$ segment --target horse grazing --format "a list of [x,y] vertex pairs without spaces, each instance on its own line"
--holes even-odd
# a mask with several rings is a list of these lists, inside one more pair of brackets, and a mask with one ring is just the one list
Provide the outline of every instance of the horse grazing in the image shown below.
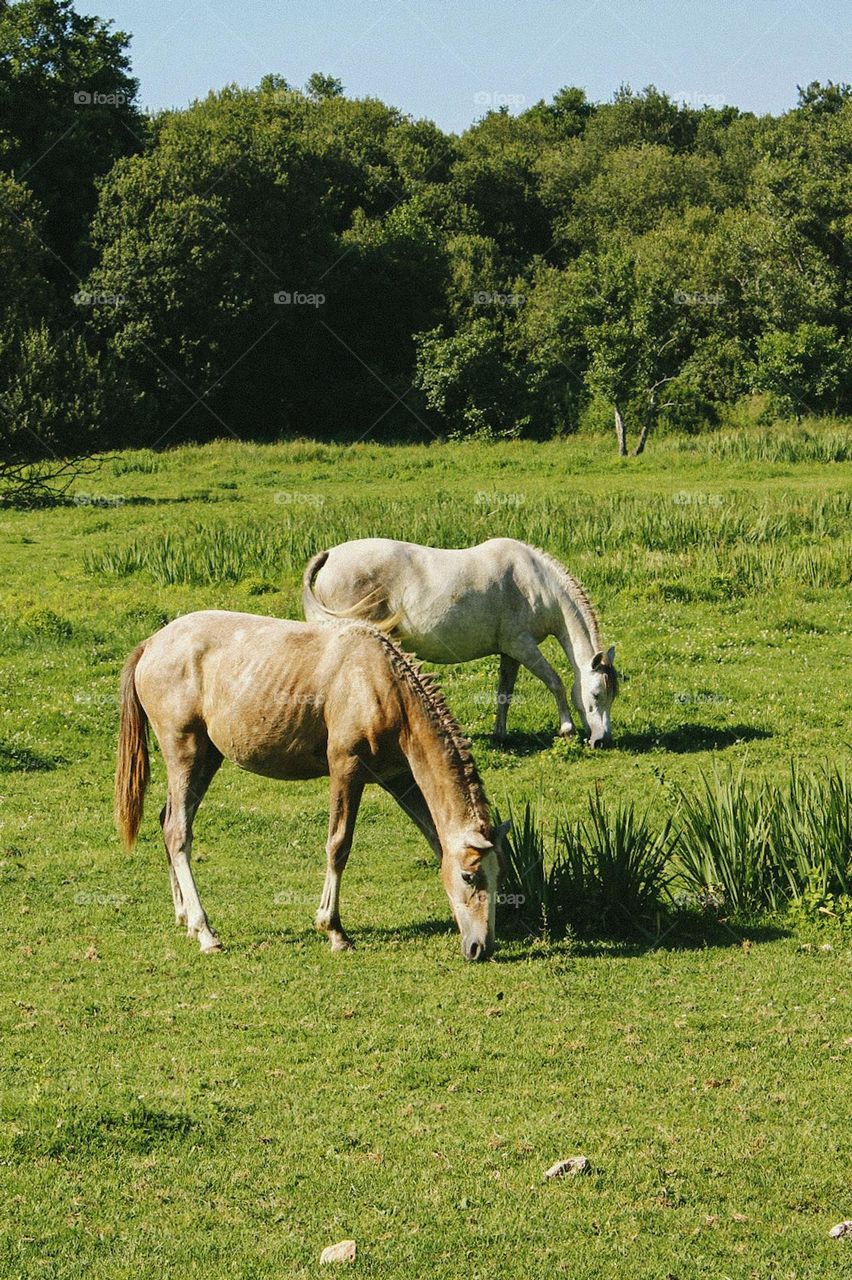
[[500,537],[467,549],[441,549],[378,538],[349,541],[312,557],[303,577],[303,606],[306,619],[349,616],[367,618],[388,629],[421,659],[436,663],[462,663],[493,654],[501,655],[494,738],[505,739],[507,714],[520,664],[545,683],[557,702],[561,736],[573,734],[574,726],[562,680],[537,647],[544,638],[554,636],[563,648],[573,670],[572,699],[593,748],[610,744],[610,709],[618,688],[613,646],[604,653],[594,608],[579,583],[550,555],[519,541]]
[[223,757],[252,772],[280,780],[330,777],[330,806],[325,884],[314,924],[329,936],[333,951],[352,946],[340,921],[338,893],[365,784],[381,785],[417,825],[441,861],[441,874],[467,960],[485,960],[492,951],[500,839],[506,827],[493,827],[488,802],[468,745],[434,683],[387,636],[362,622],[309,624],[223,611],[201,611],[178,618],[136,647],[123,670],[115,800],[116,824],[129,849],[139,830],[149,773],[147,725],[155,732],[168,772],[168,797],[160,818],[167,854],[176,919],[207,953],[221,947],[200,902],[190,864],[193,819]]

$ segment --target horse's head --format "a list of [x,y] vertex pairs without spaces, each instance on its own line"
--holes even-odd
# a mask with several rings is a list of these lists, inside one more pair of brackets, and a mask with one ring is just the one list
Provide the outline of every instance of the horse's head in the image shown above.
[[451,841],[442,858],[441,875],[461,937],[462,954],[468,961],[485,961],[493,952],[497,883],[502,858],[501,839],[510,824],[505,823],[492,830],[490,838],[475,830],[466,830]]
[[594,748],[606,747],[611,743],[610,724],[610,709],[618,690],[618,677],[614,665],[615,649],[612,645],[605,654],[601,652],[596,653],[588,664],[580,667],[579,680],[575,680],[573,691],[573,701],[588,734],[589,745]]

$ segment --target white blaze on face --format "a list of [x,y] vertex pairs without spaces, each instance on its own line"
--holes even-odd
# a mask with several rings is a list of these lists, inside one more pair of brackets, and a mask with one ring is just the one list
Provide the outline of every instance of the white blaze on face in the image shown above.
[[605,678],[598,673],[588,670],[582,676],[580,694],[580,710],[584,725],[592,742],[609,734],[609,702]]
[[590,664],[581,668],[579,681],[574,683],[574,702],[580,714],[591,745],[599,745],[610,737],[610,710],[613,698],[610,685],[600,668],[604,661],[611,667],[614,663],[615,649],[611,646],[604,660],[602,653],[595,655]]
[[487,958],[493,949],[498,869],[498,859],[494,846],[478,833],[470,832],[463,836],[459,847],[444,857],[442,864],[442,878],[461,937],[462,952],[467,960],[480,960]]

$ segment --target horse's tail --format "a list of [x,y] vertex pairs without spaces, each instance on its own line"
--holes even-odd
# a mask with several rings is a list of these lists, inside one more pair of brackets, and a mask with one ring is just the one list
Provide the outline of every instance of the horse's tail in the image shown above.
[[348,609],[332,610],[320,601],[314,591],[314,582],[319,572],[326,563],[331,551],[326,549],[313,556],[306,566],[303,576],[303,610],[306,619],[313,620],[322,617],[338,620],[351,620],[367,622],[386,634],[391,634],[398,626],[404,615],[404,611],[400,608],[387,615],[376,617],[375,610],[381,603],[386,609],[388,601],[382,599],[381,588],[377,587]]
[[330,553],[327,548],[315,554],[309,561],[304,570],[302,600],[304,614],[306,619],[311,620],[321,614],[331,616],[329,611],[320,602],[314,592],[313,586],[315,578],[328,559]]
[[135,680],[136,667],[144,651],[144,644],[140,644],[131,654],[124,667],[121,678],[120,707],[120,720],[115,781],[115,802],[114,811],[116,827],[126,847],[131,850],[135,842],[142,819],[145,793],[150,775],[147,735],[148,718],[136,691]]

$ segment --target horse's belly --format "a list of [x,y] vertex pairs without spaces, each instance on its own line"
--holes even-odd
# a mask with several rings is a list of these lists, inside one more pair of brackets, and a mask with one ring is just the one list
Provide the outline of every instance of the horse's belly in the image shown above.
[[484,610],[465,601],[431,610],[409,608],[400,631],[400,640],[404,648],[411,648],[423,661],[444,664],[468,662],[499,651],[498,635],[500,618],[498,609]]
[[403,648],[412,650],[419,659],[428,663],[443,664],[463,663],[475,660],[496,651],[491,645],[471,644],[465,643],[459,635],[453,633],[446,639],[440,634],[434,632],[413,636],[401,635],[399,639]]
[[224,757],[246,771],[281,780],[296,780],[326,776],[328,772],[325,728],[301,719],[296,723],[281,724],[277,719],[258,716],[247,721],[225,716],[208,721],[207,730],[211,740]]

